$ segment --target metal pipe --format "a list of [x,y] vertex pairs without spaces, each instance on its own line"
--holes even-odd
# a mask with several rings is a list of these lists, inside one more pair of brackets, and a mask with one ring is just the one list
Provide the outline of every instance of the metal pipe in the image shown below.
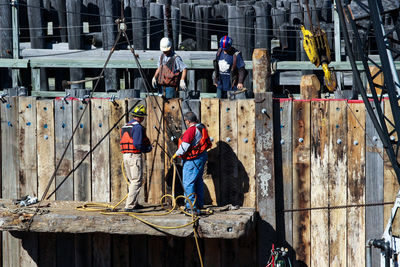
[[372,267],[372,248],[371,250],[373,239],[369,239],[366,244],[366,267]]

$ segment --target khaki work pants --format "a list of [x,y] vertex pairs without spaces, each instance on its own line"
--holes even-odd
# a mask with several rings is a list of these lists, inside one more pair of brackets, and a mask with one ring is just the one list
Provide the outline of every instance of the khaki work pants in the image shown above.
[[125,209],[133,209],[138,203],[138,197],[142,184],[142,154],[124,153],[123,158],[125,170],[126,175],[130,182],[128,196],[126,202]]

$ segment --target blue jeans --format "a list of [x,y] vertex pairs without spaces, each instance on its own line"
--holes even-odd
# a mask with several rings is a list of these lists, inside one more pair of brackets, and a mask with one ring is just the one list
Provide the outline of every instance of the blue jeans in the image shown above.
[[159,94],[163,94],[164,96],[164,89],[165,91],[165,98],[169,99],[177,97],[176,96],[176,88],[174,87],[170,87],[161,86],[157,87],[159,88]]
[[[201,209],[204,203],[204,190],[203,177],[204,167],[206,162],[208,158],[207,152],[204,152],[196,158],[191,160],[185,160],[183,164],[183,185],[185,192],[185,196],[188,197],[194,206],[193,205],[194,210]],[[187,201],[186,208],[190,210],[190,205]],[[192,193],[196,193],[196,201],[194,204],[195,197]],[[192,194],[191,196],[188,195]]]
[[224,99],[228,98],[227,97],[227,91],[226,91],[222,89],[217,88],[217,98]]

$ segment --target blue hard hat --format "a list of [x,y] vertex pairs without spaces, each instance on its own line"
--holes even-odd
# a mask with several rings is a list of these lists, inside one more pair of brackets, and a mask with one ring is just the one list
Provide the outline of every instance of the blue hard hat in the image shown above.
[[232,45],[232,39],[227,35],[223,36],[220,40],[220,48],[223,50],[229,49]]

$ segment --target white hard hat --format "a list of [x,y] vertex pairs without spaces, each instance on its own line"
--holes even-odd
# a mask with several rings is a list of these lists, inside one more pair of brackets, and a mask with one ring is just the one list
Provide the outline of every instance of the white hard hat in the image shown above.
[[164,52],[167,51],[169,51],[171,49],[172,43],[170,39],[166,37],[165,37],[161,39],[160,44],[160,50]]

